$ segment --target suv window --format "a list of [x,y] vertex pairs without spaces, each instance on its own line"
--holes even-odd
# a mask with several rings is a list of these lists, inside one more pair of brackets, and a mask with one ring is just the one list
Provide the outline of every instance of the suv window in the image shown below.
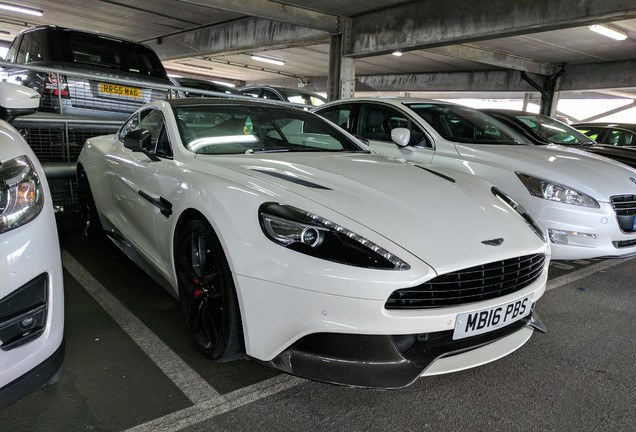
[[130,43],[100,35],[70,31],[60,32],[63,60],[70,63],[94,65],[111,69],[133,73],[146,76],[165,78],[165,71],[156,54],[149,48],[143,45]]

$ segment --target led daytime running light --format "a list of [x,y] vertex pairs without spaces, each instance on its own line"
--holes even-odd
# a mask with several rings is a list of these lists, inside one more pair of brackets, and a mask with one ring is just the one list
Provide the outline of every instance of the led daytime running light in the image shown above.
[[309,212],[303,212],[318,224],[342,234],[357,242],[363,246],[382,256],[382,257],[391,262],[396,270],[409,270],[410,266],[399,258],[393,254],[369,240],[331,221]]

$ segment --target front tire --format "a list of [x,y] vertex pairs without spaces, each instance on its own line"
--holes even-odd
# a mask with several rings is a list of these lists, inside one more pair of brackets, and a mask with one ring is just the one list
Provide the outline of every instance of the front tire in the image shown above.
[[207,357],[217,362],[229,362],[243,357],[245,350],[238,301],[232,275],[220,241],[211,226],[205,220],[195,219],[187,222],[179,229],[175,243],[175,262],[178,280],[180,300],[185,317],[186,325],[197,348]]

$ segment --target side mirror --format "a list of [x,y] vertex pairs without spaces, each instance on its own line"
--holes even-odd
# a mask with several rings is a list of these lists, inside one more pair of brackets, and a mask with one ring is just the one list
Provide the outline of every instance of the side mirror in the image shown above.
[[410,143],[411,133],[409,129],[405,128],[398,127],[391,130],[391,139],[397,146],[401,147],[405,147]]
[[38,111],[40,103],[40,94],[36,91],[27,87],[17,84],[5,82],[0,82],[0,117],[9,123],[17,117],[32,114]]
[[146,151],[150,148],[151,140],[151,133],[146,129],[138,129],[128,132],[124,138],[124,147],[130,149],[134,152],[141,152]]

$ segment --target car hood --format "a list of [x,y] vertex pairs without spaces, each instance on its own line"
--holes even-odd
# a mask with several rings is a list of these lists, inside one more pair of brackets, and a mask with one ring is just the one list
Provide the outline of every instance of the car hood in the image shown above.
[[[501,204],[490,191],[490,186],[471,176],[451,170],[421,167],[375,155],[366,154],[329,155],[278,154],[249,156],[225,157],[219,165],[283,189],[295,196],[278,192],[283,203],[294,205],[309,205],[297,196],[329,209],[320,214],[320,207],[304,208],[331,219],[334,212],[345,218],[334,221],[356,232],[355,224],[361,224],[416,256],[439,272],[454,271],[459,262],[464,267],[484,263],[483,255],[490,255],[495,260],[544,251],[544,245],[519,216]],[[481,242],[499,238],[505,239],[501,246],[488,246]],[[198,155],[197,159],[217,163],[219,158]]]
[[521,145],[484,145],[456,144],[455,147],[460,156],[467,160],[472,160],[489,165],[506,169],[510,169],[556,182],[575,189],[603,202],[609,202],[609,197],[614,195],[631,194],[636,194],[636,170],[623,164],[598,155],[587,152],[581,149],[554,145],[541,146]]

